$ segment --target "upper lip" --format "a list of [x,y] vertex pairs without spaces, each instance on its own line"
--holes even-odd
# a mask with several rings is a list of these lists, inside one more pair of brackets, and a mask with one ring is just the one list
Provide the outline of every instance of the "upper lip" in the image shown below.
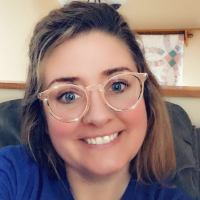
[[94,134],[96,135],[92,134],[90,136],[86,136],[86,137],[80,139],[94,138],[108,136],[110,136],[116,133],[121,133],[122,131],[123,130],[119,131],[118,131],[107,134]]

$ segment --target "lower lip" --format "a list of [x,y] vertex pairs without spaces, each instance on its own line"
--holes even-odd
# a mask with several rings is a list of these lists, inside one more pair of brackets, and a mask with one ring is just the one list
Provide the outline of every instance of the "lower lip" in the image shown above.
[[122,130],[117,137],[118,138],[116,138],[110,142],[105,144],[97,144],[99,145],[93,144],[89,144],[86,142],[82,140],[81,140],[84,144],[85,145],[91,149],[105,149],[110,147],[114,145],[120,141],[122,133]]

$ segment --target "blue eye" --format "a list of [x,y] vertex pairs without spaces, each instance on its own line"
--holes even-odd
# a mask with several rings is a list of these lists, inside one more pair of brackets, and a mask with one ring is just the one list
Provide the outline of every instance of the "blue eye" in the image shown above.
[[114,91],[119,92],[123,90],[126,85],[127,87],[127,84],[122,82],[115,82],[117,83],[113,83],[111,87],[112,91]]
[[71,91],[67,92],[61,95],[59,95],[61,96],[57,99],[63,103],[68,104],[75,102],[80,96],[73,92],[69,92]]
[[63,95],[64,98],[67,102],[72,101],[75,99],[75,94],[71,92],[69,92]]

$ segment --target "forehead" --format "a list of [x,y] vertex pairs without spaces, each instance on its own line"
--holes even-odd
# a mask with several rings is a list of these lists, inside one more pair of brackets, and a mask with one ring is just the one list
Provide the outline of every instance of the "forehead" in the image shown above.
[[44,59],[43,66],[44,88],[45,86],[45,90],[53,80],[58,79],[64,77],[78,77],[82,85],[96,84],[106,78],[103,72],[106,70],[114,68],[123,67],[129,68],[131,72],[132,71],[136,72],[137,70],[136,66],[129,49],[125,42],[114,36],[108,35],[110,34],[94,31],[93,32],[85,33],[80,34],[74,38],[66,41],[57,47]]

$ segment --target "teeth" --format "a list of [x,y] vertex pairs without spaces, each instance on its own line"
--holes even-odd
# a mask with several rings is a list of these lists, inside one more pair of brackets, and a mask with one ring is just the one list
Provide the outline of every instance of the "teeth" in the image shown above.
[[84,140],[89,144],[99,145],[109,143],[115,139],[116,137],[117,139],[118,133],[114,133],[116,134],[113,134],[109,136],[100,137],[94,138],[88,138]]
[[103,143],[105,144],[110,142],[110,137],[108,136],[104,136],[103,139]]
[[87,143],[89,144],[92,144],[91,139],[87,139]]
[[111,141],[114,140],[114,135],[111,135],[110,138]]
[[96,140],[92,138],[91,137],[91,142],[92,144],[96,144]]
[[103,144],[103,139],[101,137],[97,137],[96,140],[96,144]]

